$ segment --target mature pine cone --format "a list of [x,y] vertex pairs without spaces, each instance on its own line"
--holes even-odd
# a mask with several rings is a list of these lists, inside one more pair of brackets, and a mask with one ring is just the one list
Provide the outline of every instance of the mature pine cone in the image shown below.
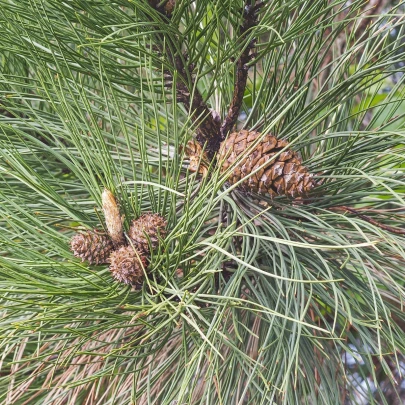
[[75,234],[71,240],[71,249],[75,257],[80,257],[83,261],[87,260],[91,264],[100,264],[109,262],[109,257],[114,247],[112,241],[107,235],[100,233],[96,230],[92,231],[87,231]]
[[166,229],[167,223],[164,217],[159,214],[146,213],[141,216],[136,220],[133,220],[130,228],[128,234],[134,245],[137,249],[145,252],[149,252],[149,246],[148,239],[146,235],[148,236],[152,247],[152,249],[156,249],[159,243],[159,234],[160,238],[164,239],[167,233]]
[[232,184],[237,182],[265,163],[268,162],[257,172],[241,183],[241,187],[245,190],[260,193],[269,193],[271,197],[278,195],[287,195],[291,197],[301,196],[307,194],[314,186],[314,181],[312,176],[306,167],[302,165],[302,161],[297,153],[289,149],[285,150],[277,156],[275,156],[281,149],[285,148],[288,144],[285,140],[279,140],[271,134],[267,134],[263,138],[249,154],[245,156],[242,154],[261,136],[261,132],[242,130],[230,134],[226,140],[222,142],[218,156],[218,161],[222,163],[221,170],[222,172],[226,171],[236,160],[240,159],[238,164],[233,167],[228,180]]
[[112,253],[110,257],[111,264],[109,268],[114,278],[119,281],[126,284],[133,285],[140,284],[144,274],[143,270],[146,266],[147,262],[146,258],[142,252],[137,251],[131,246],[123,246]]

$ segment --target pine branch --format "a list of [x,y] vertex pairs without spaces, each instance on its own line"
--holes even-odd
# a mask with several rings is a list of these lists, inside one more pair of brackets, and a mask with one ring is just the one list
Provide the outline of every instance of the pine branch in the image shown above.
[[[380,15],[384,8],[387,8],[389,4],[389,0],[371,0],[366,2],[358,11],[359,14],[357,18],[352,18],[350,22],[347,18],[347,10],[341,11],[336,15],[335,20],[340,22],[344,21],[348,21],[347,32],[352,32],[352,36],[351,40],[359,42],[361,38],[367,38],[367,26],[371,26],[374,19],[371,17]],[[336,38],[330,36],[333,31],[332,27],[327,27],[324,34],[324,38],[329,38],[324,45],[329,47],[322,64],[324,72],[321,75],[320,83],[324,83],[329,75],[330,65],[333,60],[337,60],[337,53],[340,55],[344,54],[347,45],[348,38],[343,30]],[[334,43],[338,46],[332,47],[330,46],[330,42]]]
[[[211,112],[198,89],[191,77],[191,88],[188,87],[190,72],[193,66],[185,66],[184,58],[179,55],[173,55],[169,46],[163,49],[160,46],[160,52],[165,53],[169,61],[176,70],[178,75],[176,86],[178,101],[183,102],[187,110],[191,112],[191,117],[198,126],[196,130],[197,134],[196,138],[200,145],[205,148],[208,158],[212,159],[215,154],[219,149],[222,140],[220,130],[220,123]],[[162,15],[170,18],[175,5],[175,0],[170,0],[163,5],[156,0],[149,0],[149,4]],[[164,39],[170,42],[170,38],[162,38],[162,44]],[[170,79],[171,74],[167,73]]]
[[[247,81],[249,66],[247,65],[254,55],[251,52],[255,45],[257,39],[253,39],[245,48],[239,58],[236,65],[236,74],[233,97],[226,117],[221,125],[215,114],[212,114],[206,103],[204,101],[193,79],[191,79],[192,83],[193,95],[190,94],[190,90],[187,85],[188,81],[187,79],[192,70],[192,66],[185,66],[184,59],[177,55],[173,57],[168,46],[165,50],[166,54],[178,73],[179,80],[176,84],[178,101],[183,102],[187,110],[191,111],[193,121],[198,124],[196,138],[200,145],[204,147],[209,159],[212,159],[215,154],[219,149],[221,143],[235,124],[242,104]],[[246,38],[249,32],[257,23],[257,12],[264,5],[264,1],[254,5],[246,4],[243,13],[243,22],[238,32],[238,37],[242,41]],[[155,0],[150,0],[149,4],[161,14],[168,14],[166,7],[170,4],[170,13],[174,9],[175,1],[168,2],[163,6]]]
[[360,22],[355,30],[355,34],[356,38],[361,37],[364,33],[367,27],[372,21],[371,17],[378,15],[391,3],[387,0],[371,0],[365,3],[364,9],[365,8],[364,12],[361,16]]
[[209,159],[212,159],[216,152],[219,150],[220,144],[223,139],[220,132],[220,123],[211,112],[194,83],[193,80],[193,95],[191,96],[190,91],[187,86],[187,73],[181,58],[176,56],[176,68],[179,74],[179,80],[176,85],[178,94],[178,101],[183,102],[187,110],[191,111],[193,121],[199,125],[196,130],[197,134],[196,139],[203,148],[205,144],[205,150]]
[[[160,84],[151,67],[161,68],[162,58],[179,99],[183,98],[197,126],[211,109],[189,89],[215,89],[215,96],[222,100],[235,79],[228,69],[215,70],[225,57],[238,59],[260,27],[252,26],[241,43],[229,30],[231,24],[245,25],[239,3],[206,0],[177,2],[161,0],[133,2],[134,7],[119,7],[113,2],[76,2],[69,8],[58,2],[25,0],[3,3],[0,13],[9,24],[0,25],[5,56],[1,56],[0,92],[11,96],[1,101],[14,118],[0,117],[0,157],[1,271],[2,360],[0,367],[2,398],[11,403],[51,403],[61,405],[78,401],[111,405],[117,401],[117,386],[121,403],[203,403],[296,403],[296,398],[317,399],[326,405],[350,401],[360,391],[350,378],[355,371],[345,360],[345,354],[358,354],[362,373],[376,385],[381,363],[389,371],[388,353],[399,353],[404,346],[403,321],[405,238],[364,219],[353,225],[357,212],[402,231],[403,222],[397,197],[403,192],[404,119],[402,81],[381,99],[379,89],[386,84],[385,73],[398,72],[397,62],[404,59],[402,23],[393,11],[379,18],[355,47],[348,27],[365,0],[326,2],[266,2],[259,24],[275,29],[282,41],[271,34],[260,43],[261,68],[254,67],[251,119],[258,125],[273,123],[279,136],[295,142],[313,172],[326,179],[316,200],[297,204],[282,198],[272,200],[222,186],[224,176],[205,179],[187,175],[182,158],[173,146],[184,134],[169,99],[160,100]],[[101,207],[100,187],[118,191],[126,228],[135,212],[166,212],[172,229],[148,263],[145,285],[135,291],[114,282],[106,265],[88,265],[72,258],[67,242],[78,223],[94,229],[107,221],[95,214],[94,205]],[[345,30],[348,44],[343,57],[334,55],[329,81],[321,94],[310,95],[309,83],[323,72],[324,32],[330,26],[332,40]],[[355,130],[362,117],[355,108],[374,112],[374,123],[364,131]],[[204,74],[193,81],[191,65],[183,53],[185,45],[194,50],[193,59]],[[150,29],[144,29],[146,5],[150,16],[148,27],[155,25],[153,51],[149,50]],[[340,6],[348,9],[341,24],[331,13]],[[370,200],[379,210],[368,207],[348,210],[354,200],[367,206]],[[386,41],[395,28],[395,42]],[[243,86],[238,86],[238,96],[243,97]],[[216,372],[220,364],[225,372]]]
[[[253,39],[246,47],[239,58],[236,65],[236,74],[233,97],[226,117],[221,126],[221,138],[225,139],[229,131],[231,131],[236,122],[242,103],[247,81],[249,66],[247,65],[254,55],[251,52],[255,45],[257,39]],[[244,19],[243,23],[240,27],[238,34],[238,36],[242,42],[247,36],[251,28],[257,24],[257,11],[264,5],[264,1],[253,6],[249,5],[245,6],[243,15]]]

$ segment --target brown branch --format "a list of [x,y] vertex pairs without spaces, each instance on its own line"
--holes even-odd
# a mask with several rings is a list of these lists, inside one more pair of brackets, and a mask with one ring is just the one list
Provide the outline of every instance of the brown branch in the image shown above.
[[202,96],[195,85],[193,78],[192,80],[193,93],[192,96],[186,84],[187,82],[187,73],[184,67],[183,61],[180,57],[176,57],[175,63],[179,78],[178,82],[176,84],[178,95],[178,101],[182,101],[187,110],[191,112],[191,117],[196,124],[198,125],[196,131],[197,135],[196,138],[199,144],[203,147],[205,146],[205,151],[209,159],[212,159],[217,151],[218,151],[222,140],[220,134],[220,122],[212,113],[203,99]]
[[368,216],[362,214],[358,211],[350,207],[344,206],[338,206],[340,207],[335,207],[329,208],[333,210],[348,211],[354,214],[365,221],[374,225],[382,229],[392,233],[399,234],[405,234],[405,230],[400,229],[385,225],[379,222]]
[[[197,134],[196,138],[200,145],[205,148],[208,158],[212,159],[215,154],[219,149],[221,141],[220,123],[211,112],[203,98],[190,74],[191,66],[186,66],[184,62],[184,58],[177,54],[173,55],[169,46],[164,49],[160,48],[160,52],[164,52],[167,56],[169,61],[177,72],[178,77],[176,85],[177,95],[177,100],[184,103],[187,110],[190,111],[193,122],[197,124]],[[149,0],[149,4],[157,11],[166,18],[170,18],[175,7],[175,0],[170,0],[165,3],[158,0]],[[166,41],[171,42],[171,38],[166,38]],[[172,77],[171,73],[167,73],[168,77]],[[175,49],[174,43],[172,48]],[[164,39],[162,36],[162,44]]]
[[[193,78],[191,77],[192,67],[188,66],[184,63],[185,58],[178,54],[172,55],[170,48],[175,49],[175,44],[171,43],[172,47],[160,48],[161,53],[165,53],[169,61],[177,72],[178,79],[176,84],[177,96],[177,101],[182,102],[190,113],[193,121],[197,126],[196,133],[196,138],[198,142],[204,149],[209,159],[213,158],[215,154],[219,149],[221,143],[235,124],[241,107],[246,86],[248,74],[248,64],[253,56],[251,52],[255,45],[256,40],[252,40],[246,46],[239,58],[236,65],[236,74],[233,98],[227,115],[222,125],[217,114],[211,112],[198,89]],[[257,24],[257,12],[264,5],[264,1],[253,5],[246,5],[243,14],[243,22],[238,31],[238,36],[241,41],[246,39],[251,28]],[[148,0],[150,5],[166,19],[170,19],[175,6],[176,0],[161,1],[157,0]],[[172,78],[172,73],[166,72],[167,78]],[[170,38],[165,39],[170,42]],[[162,37],[162,43],[165,38]]]
[[364,7],[365,9],[362,15],[361,20],[356,29],[356,36],[357,38],[363,34],[368,25],[372,23],[373,21],[371,17],[374,16],[379,15],[383,10],[389,4],[389,0],[370,0],[366,2]]
[[[251,50],[255,47],[256,39],[253,39],[245,48],[239,58],[236,65],[236,73],[233,97],[226,117],[221,126],[221,138],[223,141],[230,131],[231,131],[237,120],[242,103],[247,81],[249,66],[247,65],[252,58]],[[244,20],[237,34],[240,40],[241,41],[245,40],[250,29],[257,24],[257,11],[265,4],[262,2],[253,6],[247,5],[245,6],[243,16]]]

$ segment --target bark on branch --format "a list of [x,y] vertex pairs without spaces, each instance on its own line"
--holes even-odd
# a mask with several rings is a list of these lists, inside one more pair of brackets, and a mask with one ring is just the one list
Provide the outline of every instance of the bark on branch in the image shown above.
[[[229,131],[231,131],[237,120],[242,103],[247,81],[249,68],[247,65],[252,58],[251,52],[255,45],[257,39],[253,39],[245,48],[239,58],[236,65],[236,73],[233,96],[227,115],[221,126],[221,139],[225,139]],[[240,27],[238,34],[238,38],[242,41],[246,39],[251,28],[257,24],[257,11],[265,4],[262,2],[253,6],[247,5],[245,6],[243,15],[244,19],[243,23]]]
[[[173,55],[170,50],[170,47],[166,47],[165,50],[159,49],[165,53],[173,67],[177,72],[177,81],[176,86],[177,96],[177,100],[183,103],[188,111],[190,111],[191,117],[197,126],[196,132],[197,134],[196,138],[202,147],[204,147],[208,157],[212,159],[215,154],[219,149],[221,141],[220,123],[211,112],[203,98],[190,74],[190,66],[186,66],[184,62],[185,58],[177,54]],[[175,6],[175,0],[170,0],[165,3],[158,0],[149,0],[150,5],[163,16],[170,18]],[[176,49],[175,44],[171,44],[173,49]],[[165,41],[171,41],[168,37]]]
[[213,158],[215,154],[219,149],[221,141],[222,141],[220,133],[220,121],[216,119],[214,115],[204,101],[200,93],[192,78],[192,89],[187,88],[187,73],[180,57],[176,57],[176,69],[178,73],[179,80],[176,84],[178,97],[178,101],[182,101],[187,110],[191,112],[191,117],[197,125],[196,133],[197,133],[196,139],[203,148],[205,145],[205,151],[210,160]]
[[[176,49],[175,44],[164,49],[161,46],[160,51],[165,53],[173,67],[177,72],[177,79],[176,88],[178,101],[182,102],[190,113],[193,121],[197,126],[196,133],[196,138],[200,145],[205,148],[205,151],[209,159],[213,158],[215,154],[219,149],[221,143],[235,124],[241,107],[247,80],[249,67],[247,65],[252,57],[251,52],[255,45],[255,40],[252,40],[245,48],[239,58],[236,65],[236,74],[233,98],[227,115],[222,125],[217,114],[211,112],[198,89],[191,75],[190,67],[183,62],[185,58],[177,54],[173,55],[169,49]],[[238,36],[241,41],[246,39],[251,28],[257,24],[257,13],[264,3],[261,2],[255,5],[246,5],[244,9],[243,18],[243,22],[238,32]],[[169,20],[175,7],[176,0],[161,1],[157,0],[148,0],[150,5],[164,17]],[[162,38],[162,44],[164,39],[170,42],[170,38]],[[170,73],[166,74],[172,78]]]

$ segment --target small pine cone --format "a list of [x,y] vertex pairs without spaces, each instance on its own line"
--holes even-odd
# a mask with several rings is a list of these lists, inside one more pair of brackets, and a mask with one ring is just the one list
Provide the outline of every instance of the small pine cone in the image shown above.
[[143,253],[134,250],[133,246],[123,246],[112,253],[110,257],[111,264],[109,268],[114,278],[123,283],[131,285],[136,285],[141,283],[144,273],[142,269],[146,267],[147,261]]
[[218,156],[218,161],[222,163],[221,172],[225,171],[239,159],[239,163],[233,168],[228,181],[232,184],[236,183],[256,169],[263,165],[261,169],[240,184],[243,190],[260,193],[269,193],[271,197],[278,195],[286,195],[294,198],[294,197],[306,195],[315,185],[312,175],[302,163],[300,156],[295,152],[289,149],[285,150],[277,156],[275,156],[279,151],[285,148],[289,144],[284,140],[279,140],[271,134],[267,134],[246,157],[242,154],[262,135],[258,132],[254,131],[241,130],[230,134],[228,138],[222,142]]
[[78,233],[71,238],[71,249],[75,257],[80,257],[83,261],[87,260],[91,264],[96,264],[109,263],[109,257],[114,247],[112,241],[107,235],[100,233],[96,230],[92,231],[89,231]]
[[129,230],[128,235],[137,249],[145,252],[149,252],[149,246],[147,234],[151,243],[152,249],[156,249],[158,245],[159,241],[159,235],[163,240],[168,232],[166,230],[167,222],[164,217],[159,214],[146,213],[141,216],[136,220],[133,220],[131,226]]

